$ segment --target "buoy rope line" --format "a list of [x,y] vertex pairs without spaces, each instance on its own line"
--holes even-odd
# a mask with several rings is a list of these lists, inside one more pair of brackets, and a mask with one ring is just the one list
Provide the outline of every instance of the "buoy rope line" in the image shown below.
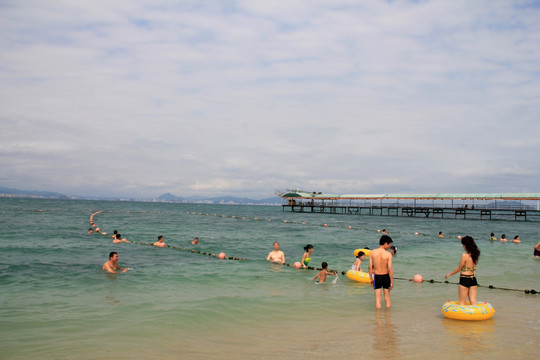
[[[525,290],[517,289],[510,288],[498,287],[491,285],[485,286],[487,285],[478,285],[478,287],[493,289],[510,291],[523,292],[527,294],[538,294],[539,292],[533,289],[530,290],[526,289]],[[450,284],[459,285],[459,283],[455,282],[450,282],[446,280],[444,281],[439,281],[432,279],[428,280],[423,280],[422,282],[436,283],[445,284]],[[398,277],[394,277],[394,279],[401,280],[409,281],[413,281],[413,279],[402,278]]]
[[[285,224],[302,225],[321,227],[335,228],[339,228],[351,230],[361,230],[380,233],[382,234],[380,229],[375,230],[375,229],[351,226],[346,227],[338,225],[325,224],[315,223],[293,221],[280,219],[280,220],[265,219],[257,217],[252,218],[245,216],[232,215],[218,214],[214,213],[214,214],[189,211],[185,213],[192,215],[209,216],[239,220],[262,221],[277,221],[285,223]],[[438,235],[415,232],[414,235],[416,236],[433,237],[444,239],[461,239],[461,236],[452,236],[444,235],[443,237],[439,237]],[[392,232],[387,235],[411,235],[411,233],[405,232]]]
[[[218,258],[218,254],[192,249],[190,249],[183,247],[179,247],[170,245],[166,245],[163,247],[194,253],[194,254],[207,255],[213,257]],[[97,233],[104,235],[107,235],[107,233],[101,231],[99,227],[98,228],[93,219],[95,215],[99,214],[104,211],[100,211],[93,213],[90,217],[90,223]],[[128,243],[150,246],[154,246],[153,243],[133,241],[134,240],[129,240]],[[242,261],[248,259],[244,258],[234,257],[230,256],[225,258],[232,260]]]
[[[509,291],[523,292],[526,294],[540,294],[540,292],[533,289],[529,290],[514,289],[510,288],[498,287],[491,285],[486,286],[484,285],[478,285],[478,287]],[[207,253],[202,251],[174,246],[170,245],[166,245],[165,247],[188,252],[215,257],[219,256],[214,253]],[[90,217],[90,222],[99,234],[107,235],[107,233],[101,232],[94,222],[93,217],[98,214],[102,213],[103,211],[94,212]],[[457,282],[441,281],[431,279],[422,281],[422,282],[459,285]],[[232,216],[213,214],[213,216],[224,218],[229,218],[243,220],[247,220],[247,217],[243,216]],[[142,245],[153,246],[153,243],[130,241],[128,242]],[[300,224],[305,225],[312,225],[321,226],[314,224],[308,224],[304,222],[294,222],[284,221],[284,223]],[[304,270],[314,270],[321,271],[322,268],[307,266]],[[249,259],[234,257],[227,257],[227,259],[240,261]],[[187,212],[188,214],[210,216],[209,214],[205,213]],[[412,279],[397,277],[393,277],[396,280],[412,281]],[[253,221],[271,221],[271,219],[267,219],[265,220],[254,217]],[[283,266],[293,267],[295,266],[288,263],[284,263]],[[341,275],[346,275],[346,271],[341,271]],[[426,234],[418,234],[424,236],[430,236]],[[351,228],[359,230],[361,228]],[[331,226],[335,228],[339,226]],[[336,271],[330,269],[328,271]]]

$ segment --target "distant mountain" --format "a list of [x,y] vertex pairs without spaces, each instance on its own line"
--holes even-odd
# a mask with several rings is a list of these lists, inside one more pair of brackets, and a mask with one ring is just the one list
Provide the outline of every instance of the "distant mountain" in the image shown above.
[[181,202],[185,199],[181,197],[178,197],[170,193],[165,193],[156,198],[156,200],[160,201],[173,202]]
[[131,198],[95,196],[71,196],[55,192],[28,190],[23,190],[4,187],[0,187],[0,197],[19,198],[63,199],[105,200],[110,201],[154,201],[163,202],[186,203],[228,204],[263,204],[267,205],[272,204],[280,204],[282,199],[277,196],[260,200],[256,200],[243,197],[234,197],[230,196],[209,198],[198,196],[182,197],[176,196],[170,193],[165,193],[156,198]]
[[226,197],[216,197],[208,198],[204,197],[192,196],[187,198],[181,197],[176,196],[170,193],[164,193],[155,199],[156,201],[171,202],[198,203],[225,204],[281,204],[281,198],[277,196],[272,197],[258,200],[242,197],[224,196]]
[[71,199],[72,197],[60,193],[54,192],[42,191],[13,189],[13,188],[0,187],[0,197],[6,197],[29,198],[37,198],[60,199]]

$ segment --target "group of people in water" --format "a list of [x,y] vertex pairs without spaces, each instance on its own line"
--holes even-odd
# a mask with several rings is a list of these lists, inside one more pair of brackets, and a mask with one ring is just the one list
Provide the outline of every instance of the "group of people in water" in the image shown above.
[[[393,242],[390,236],[385,234],[380,237],[378,248],[370,252],[368,272],[369,273],[370,283],[374,287],[376,308],[381,308],[382,295],[384,292],[384,300],[387,308],[391,308],[390,291],[393,287],[393,275],[392,258],[396,250],[394,246],[394,252],[389,252]],[[279,264],[285,264],[285,255],[283,251],[279,249],[279,242],[275,241],[273,245],[274,249],[268,254],[266,260]],[[323,261],[320,272],[312,279],[320,284],[325,282],[328,275],[337,275],[336,271],[328,270],[328,263]],[[301,267],[307,268],[314,248],[310,243],[304,247],[305,251],[301,260]],[[351,268],[356,271],[361,271],[361,266],[362,262],[365,258],[365,252],[359,251],[355,261]]]
[[[384,294],[385,308],[391,308],[390,292],[393,288],[393,275],[392,258],[397,252],[397,248],[392,245],[393,241],[384,228],[379,243],[379,248],[372,250],[369,255],[368,275],[375,294],[375,305],[377,309],[381,308],[381,302]],[[458,290],[459,305],[466,305],[467,298],[472,306],[476,304],[478,284],[475,273],[479,259],[480,251],[471,235],[461,238],[461,243],[465,252],[462,254],[457,268],[444,276],[447,279],[460,271]],[[103,264],[102,270],[110,273],[125,272],[130,268],[123,268],[118,265],[119,253],[112,251],[109,255],[109,260]],[[275,241],[273,245],[273,249],[268,255],[266,260],[278,264],[285,264],[285,254],[279,247],[279,242]],[[336,271],[328,270],[328,264],[323,261],[320,272],[312,279],[318,283],[324,283],[328,275],[337,275]],[[299,267],[308,268],[314,248],[312,244],[304,246],[304,251]],[[351,266],[351,270],[363,272],[361,266],[366,257],[364,251],[359,251],[356,256],[356,260]],[[130,242],[115,230],[112,236],[114,243]],[[157,241],[151,244],[158,247],[165,247],[164,237],[159,235]],[[540,257],[540,241],[534,248],[534,257]],[[199,240],[197,236],[190,242],[194,245],[199,244]],[[511,242],[520,243],[519,234]],[[491,233],[490,240],[497,241],[495,234]],[[504,233],[499,241],[508,241]],[[88,233],[93,233],[94,229],[90,228]],[[443,237],[443,233],[439,231],[439,237]],[[98,227],[95,232],[100,232]]]
[[[377,309],[381,308],[381,301],[384,294],[384,299],[386,308],[391,308],[390,292],[393,288],[393,275],[392,258],[395,253],[390,251],[393,242],[389,235],[383,234],[379,241],[379,248],[372,250],[369,255],[368,275],[375,292],[375,305]],[[465,252],[461,256],[459,263],[456,269],[445,275],[446,280],[447,279],[460,271],[458,290],[459,305],[465,305],[468,299],[471,305],[476,305],[478,284],[475,272],[480,256],[480,252],[474,240],[471,236],[465,236],[461,239],[461,243]],[[268,255],[266,260],[280,264],[285,264],[285,255],[279,248],[279,243],[274,241],[274,248]],[[336,275],[337,272],[328,270],[328,263],[322,262],[322,269],[313,279],[320,283],[324,283],[328,275]],[[305,252],[302,257],[301,266],[306,269],[310,261],[313,250],[313,245],[309,244],[304,247]],[[350,268],[355,271],[362,271],[361,266],[366,254],[362,251],[358,251],[355,261]],[[534,249],[540,253],[540,241]]]
[[[521,241],[519,235],[515,235],[513,240],[511,240],[511,242],[516,243],[521,243]],[[510,241],[506,238],[506,234],[502,234],[500,238],[500,241],[502,242],[506,242]],[[497,241],[498,240],[493,232],[490,235],[490,240],[495,241]]]

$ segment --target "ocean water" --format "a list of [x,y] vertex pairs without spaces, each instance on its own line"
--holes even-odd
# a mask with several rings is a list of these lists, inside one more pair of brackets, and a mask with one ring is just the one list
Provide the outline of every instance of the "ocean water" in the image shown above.
[[[478,359],[536,358],[540,339],[540,295],[526,294],[521,290],[540,289],[540,261],[532,256],[533,247],[540,239],[539,222],[458,220],[358,215],[305,214],[282,212],[281,207],[18,199],[0,199],[0,359],[100,359],[112,357],[119,359],[342,359],[356,357],[395,359],[437,358],[460,359],[465,356]],[[457,300],[457,274],[444,284],[444,275],[457,267],[462,250],[458,235],[473,235],[481,251],[477,274],[479,284],[522,291],[479,288],[479,300],[490,302],[497,310],[492,320],[469,322],[445,319],[439,310],[446,300]],[[382,228],[387,229],[398,249],[394,262],[395,280],[391,309],[375,310],[373,291],[368,285],[351,282],[342,273],[354,263],[353,250],[365,246],[376,249]],[[312,280],[317,271],[270,264],[265,259],[274,241],[279,241],[289,264],[300,260],[306,243],[315,245],[311,265],[318,267],[323,260],[340,272],[336,281],[331,276],[325,284],[315,285]],[[126,238],[137,243],[113,244],[109,235],[87,234],[90,215],[98,211],[93,220],[104,231],[111,234],[115,228]],[[121,266],[132,267],[130,272],[119,274],[105,274],[100,270],[110,251],[119,252]],[[490,233],[521,236],[522,244],[495,242],[488,240]],[[158,248],[141,244],[155,241],[162,234],[170,248]],[[201,253],[220,253],[245,260],[221,260]],[[437,282],[414,283],[407,280],[416,274]],[[189,244],[195,236],[199,237],[200,245]],[[447,236],[442,239],[436,237],[440,230]]]

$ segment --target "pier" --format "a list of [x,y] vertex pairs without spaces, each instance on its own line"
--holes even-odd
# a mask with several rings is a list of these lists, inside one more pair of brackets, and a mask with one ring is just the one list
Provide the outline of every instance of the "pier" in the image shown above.
[[540,193],[510,194],[370,194],[351,194],[339,195],[293,191],[280,192],[276,191],[276,195],[281,197],[287,202],[282,205],[282,210],[294,212],[381,216],[397,216],[431,218],[447,218],[458,219],[540,221]]

